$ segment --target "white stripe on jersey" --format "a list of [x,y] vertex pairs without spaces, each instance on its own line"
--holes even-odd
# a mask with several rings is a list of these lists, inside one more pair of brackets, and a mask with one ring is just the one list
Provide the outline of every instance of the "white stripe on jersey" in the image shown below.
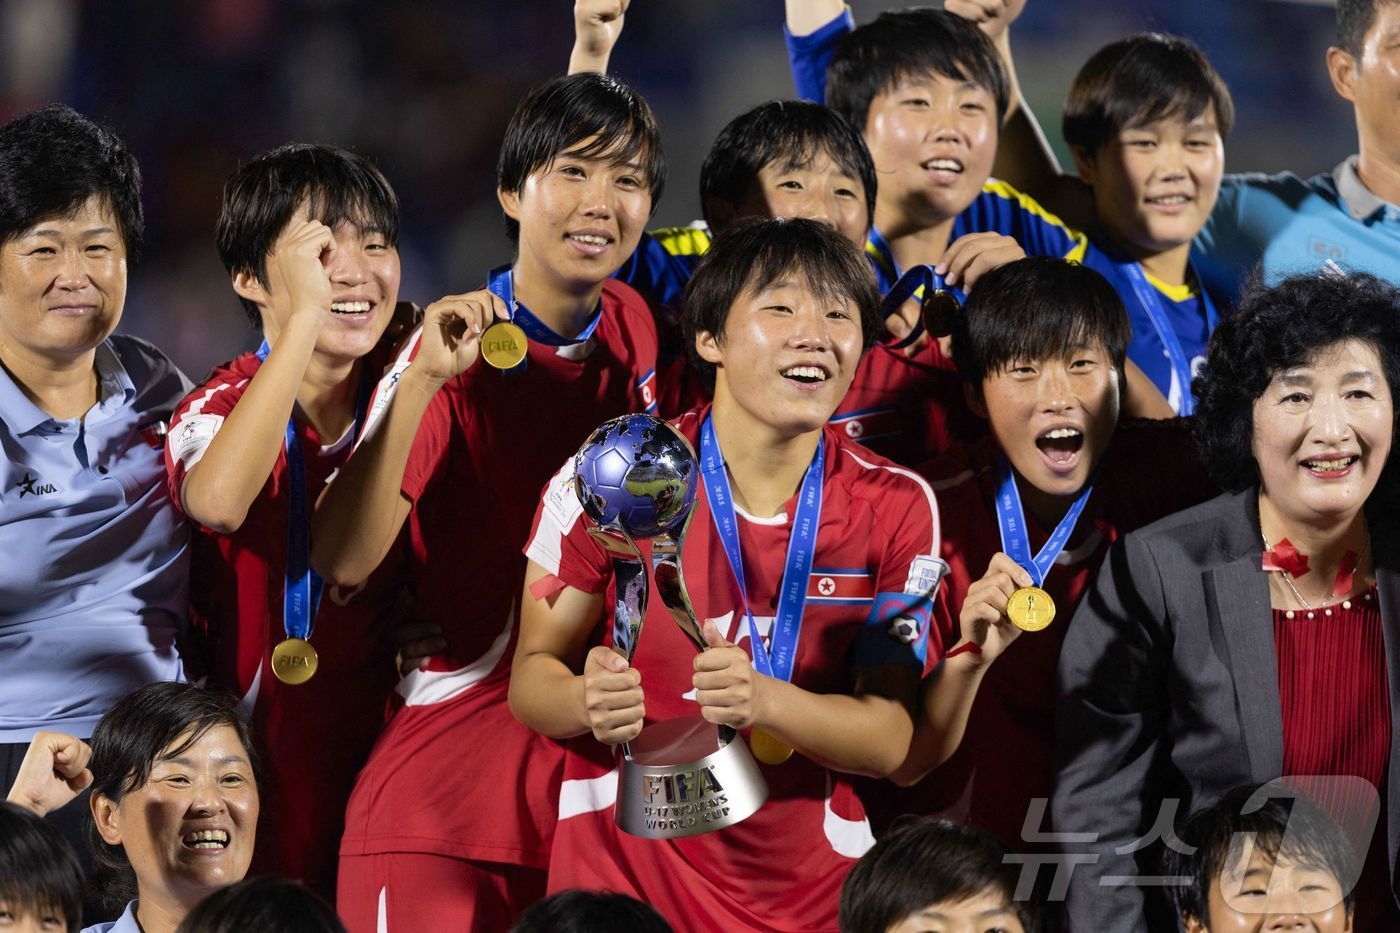
[[827,786],[824,804],[824,814],[823,831],[834,852],[847,858],[858,859],[866,853],[875,843],[868,819],[863,817],[860,821],[847,820],[834,812],[831,806],[832,782],[830,772],[826,773]]
[[517,613],[516,603],[512,603],[508,616],[507,624],[489,648],[474,663],[453,671],[437,671],[415,670],[404,676],[395,689],[404,699],[406,706],[424,706],[448,701],[468,690],[494,671],[503,655],[515,625]]
[[561,782],[558,819],[562,820],[587,813],[597,812],[613,806],[616,799],[619,776],[619,768],[614,768],[606,774],[592,779],[566,779]]
[[376,933],[388,933],[387,910],[387,886],[381,888],[379,894],[377,910]]
[[909,470],[894,466],[878,466],[862,459],[847,447],[841,450],[866,469],[882,469],[911,479],[924,494],[930,511],[933,539],[927,554],[936,556],[939,552],[941,539],[941,529],[938,509],[933,491],[925,480],[917,474]]
[[582,515],[583,510],[574,487],[574,459],[570,457],[546,485],[542,497],[542,507],[538,526],[526,550],[527,558],[543,568],[549,573],[557,575],[560,568],[562,549],[562,542]]
[[238,705],[239,714],[246,720],[251,721],[255,705],[259,694],[263,667],[261,659],[251,685],[247,693],[243,696]]

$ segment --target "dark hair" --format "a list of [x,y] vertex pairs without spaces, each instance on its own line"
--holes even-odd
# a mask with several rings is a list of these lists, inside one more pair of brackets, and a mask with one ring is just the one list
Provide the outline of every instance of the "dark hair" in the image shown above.
[[247,930],[262,933],[345,933],[345,928],[333,909],[321,898],[296,882],[272,877],[246,879],[208,895],[190,912],[179,926],[176,933],[242,933]]
[[51,911],[61,913],[69,933],[80,930],[84,883],[83,874],[75,854],[61,834],[41,817],[18,805],[0,801],[0,899],[18,913],[41,914]]
[[54,104],[10,120],[0,128],[0,245],[7,243],[45,218],[74,216],[92,197],[99,198],[112,213],[132,265],[139,259],[144,231],[140,172],[135,159],[114,132],[83,117],[67,106]]
[[[288,144],[263,153],[239,169],[226,181],[216,237],[219,254],[229,274],[252,273],[262,285],[267,286],[267,261],[277,241],[299,207],[306,203],[310,217],[332,228],[347,223],[363,233],[380,233],[391,246],[397,246],[400,224],[398,197],[380,171],[364,157],[337,147],[307,144]],[[240,297],[245,312],[256,329],[262,325],[256,304]]]
[[887,11],[842,37],[827,72],[826,103],[863,133],[872,99],[904,79],[935,75],[976,84],[987,90],[996,101],[998,127],[1009,105],[1009,81],[993,41],[972,23],[942,10],[921,7],[899,11]]
[[830,108],[812,102],[775,100],[758,105],[730,121],[719,133],[701,167],[700,184],[702,208],[706,219],[714,228],[710,208],[712,199],[736,204],[745,198],[765,165],[776,164],[784,171],[805,167],[823,153],[864,188],[868,227],[873,221],[877,187],[874,165],[863,138],[851,124]]
[[842,933],[882,933],[907,916],[939,902],[963,900],[989,892],[1002,896],[1018,917],[1027,933],[1037,933],[1041,926],[1037,904],[1013,899],[1016,884],[1014,866],[1004,864],[1005,847],[984,829],[939,819],[918,818],[901,822],[861,857],[845,879],[840,892],[839,926]]
[[1354,904],[1353,887],[1361,869],[1355,852],[1340,828],[1307,799],[1275,783],[1238,787],[1226,793],[1217,803],[1191,814],[1176,835],[1192,851],[1188,854],[1174,847],[1168,848],[1164,857],[1164,875],[1190,880],[1172,887],[1173,899],[1180,916],[1208,922],[1210,887],[1225,869],[1240,860],[1246,840],[1274,862],[1282,855],[1309,867],[1327,871],[1334,876],[1345,891],[1344,902],[1350,914]]
[[[651,195],[652,211],[661,199],[666,175],[666,164],[656,120],[644,97],[619,80],[607,75],[591,73],[558,77],[533,88],[517,107],[508,124],[497,164],[497,189],[520,194],[529,176],[547,167],[566,150],[582,158],[605,157],[614,165],[639,163]],[[513,242],[518,240],[519,222],[507,216],[506,231]]]
[[[1268,288],[1254,281],[1246,289],[1235,312],[1225,317],[1210,338],[1205,365],[1192,383],[1197,402],[1194,434],[1202,457],[1216,483],[1226,491],[1239,492],[1259,482],[1260,473],[1252,451],[1254,404],[1280,370],[1306,363],[1324,349],[1347,340],[1361,340],[1376,349],[1393,399],[1400,381],[1400,289],[1369,274],[1355,273],[1346,275],[1317,274],[1292,276]],[[1387,465],[1377,490],[1390,488]]]
[[672,928],[655,908],[632,897],[617,893],[582,890],[569,890],[554,894],[534,904],[522,914],[511,929],[511,933],[671,933]]
[[1337,0],[1336,7],[1337,36],[1336,41],[1337,46],[1357,57],[1361,55],[1366,35],[1375,23],[1380,7],[1394,4],[1398,0]]
[[1121,373],[1132,329],[1119,294],[1096,270],[1056,257],[1028,257],[991,270],[980,278],[959,314],[953,316],[952,343],[954,361],[963,380],[979,393],[985,379],[1016,359],[1059,359],[1071,354],[1077,347],[1103,345]]
[[[257,760],[248,726],[239,714],[234,697],[186,684],[160,681],[137,689],[120,699],[97,723],[90,742],[92,753],[90,765],[94,778],[90,793],[119,803],[125,795],[144,786],[156,761],[182,754],[212,729],[225,725],[234,730],[257,775]],[[89,829],[95,867],[103,880],[104,901],[110,906],[120,906],[135,897],[135,877],[122,846],[105,843],[94,824]]]
[[695,343],[698,333],[709,333],[720,340],[732,305],[745,290],[762,290],[789,272],[799,274],[822,300],[849,300],[858,312],[866,349],[875,342],[881,331],[880,300],[869,265],[861,252],[830,225],[805,219],[749,219],[742,220],[719,234],[698,264],[686,287],[682,314],[683,337],[694,364],[708,385],[713,386],[716,367],[696,354]]
[[1219,135],[1226,138],[1234,122],[1234,107],[1228,88],[1203,52],[1188,39],[1155,33],[1142,33],[1113,42],[1096,51],[1078,72],[1069,91],[1063,113],[1063,134],[1066,142],[1091,157],[1122,130],[1145,125],[1167,117],[1180,117],[1188,122],[1202,116],[1213,105]]

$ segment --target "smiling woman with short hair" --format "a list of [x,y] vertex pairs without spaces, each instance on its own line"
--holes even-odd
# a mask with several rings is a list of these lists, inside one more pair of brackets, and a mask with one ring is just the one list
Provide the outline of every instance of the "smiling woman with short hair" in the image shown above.
[[1070,914],[1075,928],[1128,931],[1175,924],[1164,899],[1147,886],[1115,884],[1106,876],[1153,876],[1159,848],[1152,827],[1176,803],[1179,813],[1210,804],[1233,785],[1300,776],[1301,788],[1335,819],[1354,822],[1375,804],[1363,781],[1380,792],[1381,819],[1357,887],[1356,930],[1394,930],[1400,922],[1387,864],[1400,842],[1400,776],[1392,711],[1400,707],[1400,578],[1391,465],[1400,365],[1400,291],[1370,275],[1289,278],[1271,288],[1255,287],[1212,337],[1206,368],[1196,382],[1198,438],[1204,461],[1227,494],[1130,535],[1118,543],[1069,630],[1059,665],[1062,696],[1057,723],[1061,760],[1053,814],[1057,832],[1087,834],[1097,862],[1079,866],[1071,885]]

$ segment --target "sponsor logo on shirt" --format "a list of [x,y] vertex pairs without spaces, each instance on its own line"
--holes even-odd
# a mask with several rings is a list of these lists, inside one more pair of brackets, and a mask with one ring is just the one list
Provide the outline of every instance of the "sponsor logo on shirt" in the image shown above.
[[201,459],[224,420],[224,416],[207,414],[188,415],[177,423],[173,441],[173,457],[187,469]]
[[29,495],[41,496],[58,492],[57,487],[52,484],[42,482],[40,478],[36,478],[26,471],[24,476],[15,488],[20,490],[19,498]]
[[904,594],[924,596],[931,600],[935,594],[942,578],[947,574],[949,568],[947,563],[935,555],[921,555],[912,560],[904,589]]

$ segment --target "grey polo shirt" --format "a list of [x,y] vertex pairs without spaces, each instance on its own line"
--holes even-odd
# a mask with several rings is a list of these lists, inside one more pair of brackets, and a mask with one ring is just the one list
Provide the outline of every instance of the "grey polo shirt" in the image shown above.
[[114,336],[95,350],[100,400],[81,418],[57,421],[32,403],[4,369],[0,367],[0,441],[6,460],[0,467],[0,743],[28,742],[37,731],[51,728],[87,738],[101,715],[121,696],[142,684],[183,677],[175,642],[187,612],[188,532],[168,500],[163,459],[164,430],[172,410],[191,386],[176,366],[151,345],[134,337]]

